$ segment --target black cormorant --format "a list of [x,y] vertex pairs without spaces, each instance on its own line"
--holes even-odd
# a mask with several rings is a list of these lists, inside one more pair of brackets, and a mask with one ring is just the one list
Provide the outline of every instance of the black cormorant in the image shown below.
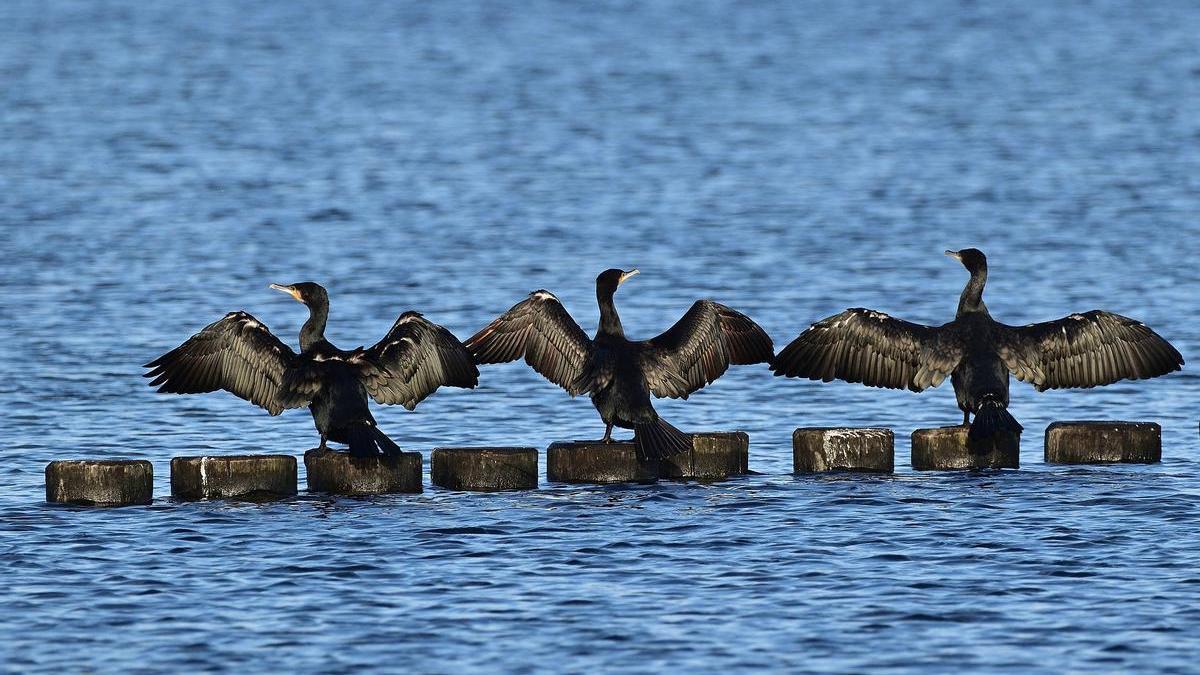
[[590,340],[552,293],[538,289],[465,342],[478,364],[509,362],[522,357],[536,371],[574,396],[587,393],[606,424],[604,442],[612,442],[612,427],[633,429],[638,452],[643,458],[658,459],[691,449],[691,438],[660,418],[652,406],[650,395],[685,399],[692,393],[721,376],[731,364],[765,363],[774,355],[771,339],[757,324],[739,312],[709,300],[698,300],[671,329],[648,341],[627,340],[613,300],[616,289],[639,270],[608,269],[596,278],[596,292],[601,315],[596,337]]
[[329,440],[347,444],[352,455],[395,454],[401,449],[378,429],[367,403],[368,394],[380,404],[401,404],[409,410],[442,385],[473,389],[478,382],[478,370],[462,344],[449,331],[414,312],[406,312],[397,319],[385,337],[369,349],[339,350],[324,337],[329,305],[327,291],[317,283],[305,282],[289,285],[272,284],[270,288],[287,293],[308,307],[310,315],[299,333],[299,355],[272,334],[266,326],[246,312],[233,312],[208,326],[176,348],[146,365],[152,386],[165,393],[200,393],[224,389],[277,415],[287,408],[309,407],[320,435],[320,448],[326,448]]
[[1095,310],[1053,321],[1012,327],[993,320],[982,299],[987,273],[986,256],[976,248],[945,252],[960,261],[972,275],[960,298],[955,320],[937,327],[909,323],[869,309],[853,308],[813,324],[776,356],[770,366],[776,375],[830,381],[836,378],[870,386],[919,391],[939,384],[949,374],[971,438],[984,438],[999,430],[1019,432],[1023,427],[1007,412],[1009,373],[1041,390],[1074,387],[1086,388],[1124,380],[1155,377],[1180,369],[1184,361],[1176,349],[1144,324],[1116,314]]

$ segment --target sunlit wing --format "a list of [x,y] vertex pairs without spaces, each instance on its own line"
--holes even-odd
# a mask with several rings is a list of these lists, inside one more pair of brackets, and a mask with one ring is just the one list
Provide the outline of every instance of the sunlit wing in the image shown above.
[[592,342],[551,292],[540,290],[533,293],[482,329],[464,343],[478,364],[507,362],[522,358],[537,372],[575,396],[590,391],[591,383],[587,372],[588,360],[592,350]]
[[224,390],[265,409],[272,415],[279,415],[285,408],[306,406],[316,390],[305,384],[303,377],[295,378],[287,396],[283,396],[285,376],[297,361],[297,355],[269,331],[267,327],[248,313],[233,312],[206,327],[181,345],[146,365],[150,370],[144,377],[153,378],[149,384],[163,393],[200,393]]
[[814,379],[828,382],[837,379],[869,386],[918,391],[939,385],[952,372],[962,358],[964,350],[958,335],[951,330],[907,322],[870,309],[853,308],[814,324],[783,349],[771,363],[776,375]]

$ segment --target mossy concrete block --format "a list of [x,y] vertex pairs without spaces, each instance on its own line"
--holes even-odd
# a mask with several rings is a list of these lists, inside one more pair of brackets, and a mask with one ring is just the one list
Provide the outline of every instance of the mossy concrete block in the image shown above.
[[704,432],[691,434],[693,446],[691,451],[675,455],[659,461],[659,477],[677,480],[695,480],[706,481],[717,480],[748,473],[748,457],[749,439],[747,433],[739,432]]
[[838,471],[894,473],[894,434],[890,429],[878,428],[815,427],[811,428],[797,428],[793,434],[793,464],[795,473],[808,473]]
[[438,448],[433,450],[431,458],[431,478],[433,484],[447,489],[469,491],[536,490],[538,482],[538,453],[535,448],[489,447],[485,448]]
[[912,467],[916,470],[976,470],[980,469],[1019,468],[1020,433],[999,432],[988,438],[973,441],[968,438],[969,427],[961,425],[928,429],[918,429],[913,432],[911,452]]
[[291,496],[297,494],[297,463],[295,457],[288,455],[234,455],[230,456],[194,456],[174,457],[171,462],[171,488],[173,498],[184,500],[223,499],[270,499]]
[[1071,421],[1051,423],[1045,431],[1044,461],[1048,463],[1067,464],[1119,463],[1155,463],[1161,461],[1161,427],[1157,423],[1108,421]]
[[54,460],[45,467],[46,497],[47,502],[83,505],[114,506],[151,504],[153,496],[153,468],[150,462],[145,460]]
[[659,475],[658,463],[639,461],[635,445],[631,442],[574,441],[574,442],[554,442],[547,450],[547,477],[550,482],[577,483],[654,483]]
[[343,452],[318,449],[308,450],[304,456],[309,492],[343,495],[365,495],[395,493],[421,493],[423,489],[422,469],[423,463],[421,452],[404,452],[393,455],[379,455],[368,457],[355,457]]

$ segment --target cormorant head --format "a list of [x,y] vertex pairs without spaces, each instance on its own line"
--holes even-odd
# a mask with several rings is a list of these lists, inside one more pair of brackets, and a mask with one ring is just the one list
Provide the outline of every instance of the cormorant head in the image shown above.
[[980,271],[986,271],[987,267],[986,257],[980,250],[973,248],[968,248],[957,251],[948,250],[944,253],[960,261],[969,272],[973,273]]
[[306,305],[310,305],[325,303],[327,304],[328,298],[326,290],[318,284],[313,282],[302,282],[290,285],[270,284],[270,288],[289,294],[298,301]]
[[597,292],[610,295],[615,293],[616,289],[629,278],[639,273],[636,268],[626,271],[615,268],[605,270],[596,279]]

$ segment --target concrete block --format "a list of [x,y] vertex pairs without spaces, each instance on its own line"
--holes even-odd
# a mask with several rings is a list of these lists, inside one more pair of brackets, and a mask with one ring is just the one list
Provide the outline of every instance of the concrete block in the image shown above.
[[369,457],[354,457],[344,452],[316,449],[305,452],[304,461],[306,467],[308,492],[313,493],[323,493],[343,495],[364,495],[394,493],[419,493],[423,492],[422,455],[418,452],[405,452],[395,455],[380,455]]
[[716,480],[748,473],[748,436],[743,432],[706,432],[693,434],[693,450],[659,461],[639,461],[633,442],[617,442],[606,444],[596,441],[557,442],[551,445],[547,452],[547,475],[550,482],[583,483],[653,483],[659,478],[678,480]]
[[495,447],[491,448],[438,448],[433,450],[431,461],[431,480],[434,485],[454,490],[479,491],[521,490],[536,489],[538,482],[538,451],[533,448]]
[[917,470],[941,470],[1019,468],[1019,454],[1020,434],[1008,432],[997,433],[988,438],[972,442],[968,437],[968,427],[963,425],[927,429],[918,429],[913,432],[911,453],[912,467]]
[[604,443],[597,441],[582,441],[566,442],[554,442],[547,450],[547,477],[550,482],[579,483],[654,483],[658,477],[658,462],[643,462],[638,459],[635,445],[631,442]]
[[748,473],[748,456],[749,438],[745,432],[701,432],[692,434],[693,447],[691,451],[672,456],[659,462],[659,477],[675,480],[689,480],[712,481]]
[[54,460],[45,467],[46,502],[102,506],[113,506],[151,504],[153,496],[153,468],[150,462],[145,460]]
[[1161,427],[1157,423],[1106,421],[1071,421],[1051,423],[1045,431],[1044,458],[1045,463],[1070,464],[1117,463],[1155,463],[1161,461]]
[[228,456],[194,456],[174,457],[171,462],[171,489],[173,498],[184,500],[225,499],[246,499],[250,500],[269,499],[291,496],[297,494],[297,463],[295,457],[288,455],[232,455]]
[[797,428],[793,434],[793,464],[795,473],[806,473],[839,471],[894,473],[894,433],[888,428],[852,428],[830,427],[825,428]]

